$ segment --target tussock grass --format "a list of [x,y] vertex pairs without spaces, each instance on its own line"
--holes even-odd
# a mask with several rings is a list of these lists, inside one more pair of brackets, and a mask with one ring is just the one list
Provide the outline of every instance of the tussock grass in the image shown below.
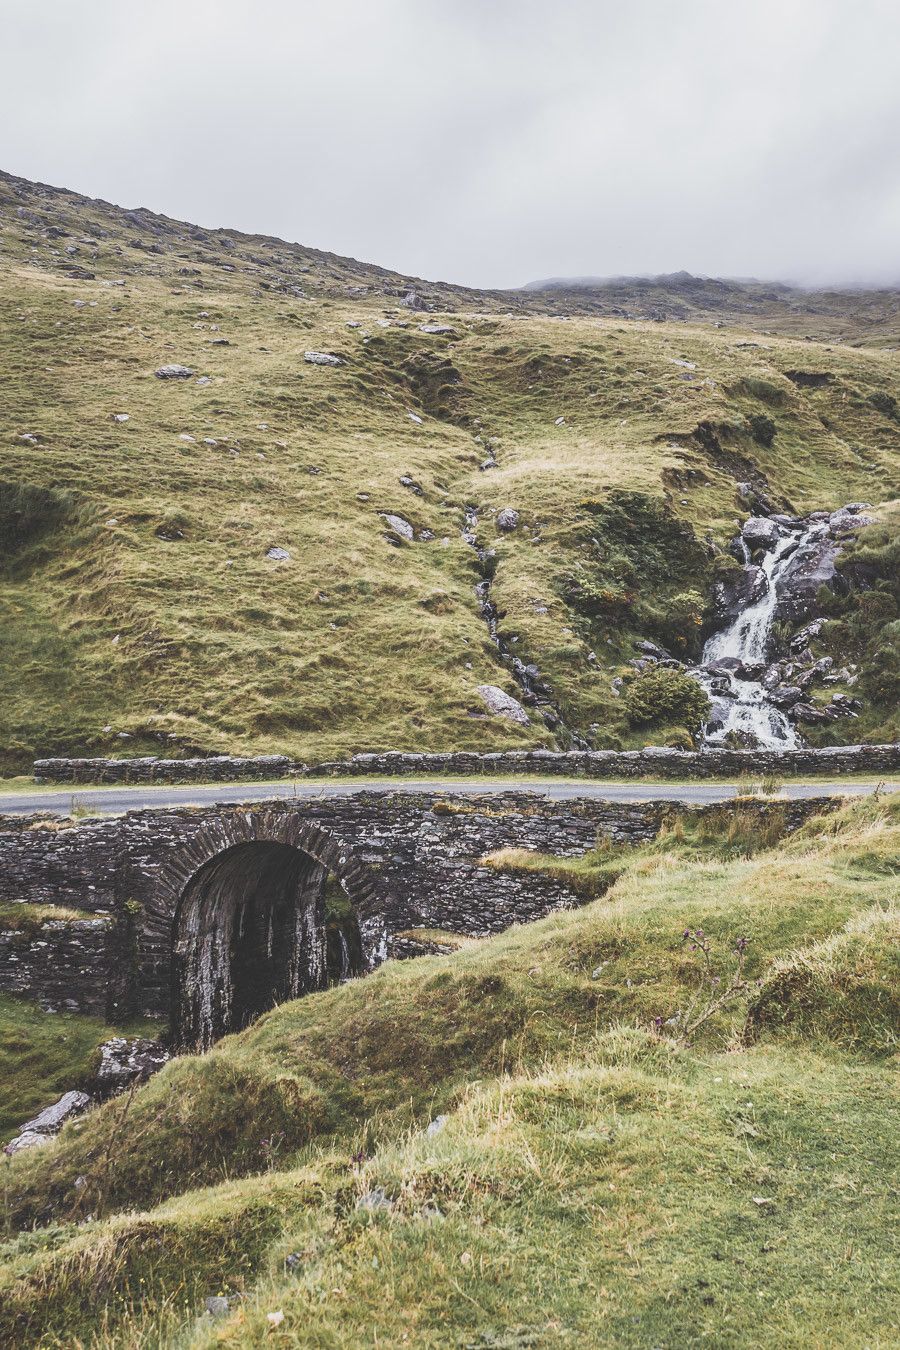
[[[20,1344],[111,1347],[249,1345],[275,1338],[288,1345],[683,1345],[703,1340],[742,1348],[833,1345],[888,1345],[898,1277],[890,1180],[899,1171],[891,1051],[896,1049],[896,861],[900,839],[900,800],[884,797],[852,803],[774,844],[736,855],[733,841],[670,836],[664,846],[622,852],[622,876],[601,900],[440,957],[386,965],[372,977],[280,1007],[203,1056],[177,1059],[145,1087],[66,1128],[57,1146],[9,1161],[2,1180],[11,1236],[0,1248],[0,1338]],[[705,1022],[690,1045],[666,1023],[703,995],[703,973],[680,933],[702,927],[723,972],[737,934],[749,934],[746,994]],[[215,1324],[202,1314],[205,1297],[222,1292],[230,1299],[230,1315]]]
[[[601,746],[641,745],[647,732],[631,725],[610,683],[646,626],[637,611],[589,623],[567,597],[572,576],[610,560],[587,502],[605,502],[615,490],[642,495],[696,535],[691,588],[709,592],[715,563],[705,539],[720,547],[734,530],[736,471],[767,476],[773,494],[799,510],[896,497],[899,426],[869,395],[900,396],[892,353],[771,336],[759,348],[738,347],[734,330],[575,316],[564,324],[540,310],[563,303],[556,296],[494,297],[434,288],[435,318],[450,321],[453,337],[428,336],[383,288],[402,279],[272,241],[217,234],[201,245],[174,222],[134,223],[109,207],[31,194],[25,206],[43,225],[15,216],[21,198],[0,181],[3,236],[0,355],[6,379],[0,426],[5,496],[29,506],[29,530],[7,530],[10,554],[0,565],[0,612],[6,657],[0,669],[0,764],[14,772],[38,754],[281,751],[310,761],[367,749],[496,749],[553,743],[540,718],[526,728],[485,714],[475,686],[495,682],[516,693],[478,613],[476,555],[460,538],[465,505],[479,506],[479,542],[498,551],[493,593],[504,634],[548,679],[567,719]],[[81,237],[88,223],[106,233],[91,250],[92,282],[64,275],[69,262],[43,229],[57,219]],[[435,538],[392,547],[381,512],[400,514]],[[665,609],[640,552],[632,582],[642,605]],[[833,378],[821,389],[800,388],[784,374],[813,363]],[[770,446],[754,441],[748,419],[764,405],[778,426]],[[176,359],[210,383],[155,380],[153,370]],[[304,350],[339,351],[347,364],[331,369],[307,365]],[[504,505],[520,511],[520,528],[506,536],[493,523]],[[860,736],[886,725],[883,707],[852,724]],[[714,427],[721,453],[695,432],[702,424]],[[346,286],[362,273],[366,294],[348,296]],[[273,545],[289,550],[285,563],[265,558]],[[697,366],[692,380],[673,362],[685,358]],[[490,443],[498,468],[482,473]]]

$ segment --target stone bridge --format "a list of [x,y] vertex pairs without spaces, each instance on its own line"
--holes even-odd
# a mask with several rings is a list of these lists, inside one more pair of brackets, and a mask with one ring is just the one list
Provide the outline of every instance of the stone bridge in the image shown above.
[[[653,838],[675,802],[612,803],[592,798],[556,801],[528,791],[469,796],[361,791],[344,797],[274,801],[255,805],[143,810],[112,818],[72,821],[43,817],[0,817],[0,902],[65,906],[83,913],[64,919],[34,920],[0,934],[0,989],[36,998],[47,1008],[95,1013],[116,1023],[139,1013],[168,1019],[174,1044],[205,1048],[219,1036],[246,1024],[273,1004],[372,968],[389,956],[410,955],[429,948],[415,930],[436,929],[480,937],[579,903],[565,883],[539,873],[512,875],[483,864],[484,855],[508,846],[576,857],[593,847],[600,835],[636,843]],[[822,799],[751,805],[754,811],[782,813],[788,830],[822,807]]]

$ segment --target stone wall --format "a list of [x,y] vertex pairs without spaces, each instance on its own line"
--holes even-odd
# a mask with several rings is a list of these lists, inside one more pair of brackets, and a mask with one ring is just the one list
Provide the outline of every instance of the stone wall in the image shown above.
[[[247,806],[142,810],[111,818],[50,823],[46,819],[0,818],[0,901],[62,904],[93,912],[99,921],[42,928],[35,942],[0,934],[0,988],[29,994],[49,1006],[104,1013],[112,1019],[137,1012],[168,1016],[177,961],[174,945],[177,912],[187,886],[211,860],[248,842],[284,842],[304,852],[339,879],[357,914],[363,951],[370,968],[390,952],[390,935],[412,928],[436,928],[480,937],[579,903],[565,882],[536,873],[512,875],[481,865],[484,855],[507,846],[576,857],[594,846],[599,835],[637,844],[655,836],[667,814],[685,809],[674,802],[616,803],[590,798],[556,801],[530,791],[445,797],[433,792],[374,792],[361,789],[342,798],[281,800]],[[752,801],[745,807],[764,816],[776,811],[788,831],[831,804],[829,798],[771,803]],[[698,814],[731,809],[720,806],[690,808]]]
[[112,759],[43,759],[34,762],[33,771],[37,783],[93,784],[102,783],[176,783],[268,780],[287,777],[394,776],[513,776],[520,775],[586,777],[600,780],[654,778],[678,780],[803,775],[834,777],[850,773],[889,775],[900,772],[900,743],[787,750],[742,750],[712,749],[692,753],[653,746],[639,751],[510,751],[489,753],[463,752],[430,753],[390,752],[355,755],[347,760],[307,765],[283,756],[237,757],[173,760],[152,758]]
[[107,1009],[107,980],[109,964],[109,917],[99,917],[95,919],[68,922],[53,920],[23,930],[0,931],[0,990],[37,1000],[47,1009],[55,1011],[73,1011],[105,1016]]

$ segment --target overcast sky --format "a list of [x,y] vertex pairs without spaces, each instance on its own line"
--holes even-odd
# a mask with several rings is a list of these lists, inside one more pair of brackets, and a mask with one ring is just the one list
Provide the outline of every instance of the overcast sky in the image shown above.
[[892,0],[309,0],[0,0],[0,168],[133,207],[145,206],[201,224],[264,232],[431,278],[484,286],[510,286],[553,275],[608,275],[675,271],[821,282],[900,281],[900,2]]

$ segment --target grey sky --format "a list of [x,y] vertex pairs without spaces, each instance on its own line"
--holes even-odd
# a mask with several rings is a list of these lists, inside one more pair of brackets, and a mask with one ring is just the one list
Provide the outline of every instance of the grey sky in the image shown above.
[[900,281],[900,3],[896,0],[417,0],[36,0],[0,0],[0,166],[24,176],[198,222],[269,233],[435,279],[504,287],[549,275],[650,273],[676,270],[819,281]]

